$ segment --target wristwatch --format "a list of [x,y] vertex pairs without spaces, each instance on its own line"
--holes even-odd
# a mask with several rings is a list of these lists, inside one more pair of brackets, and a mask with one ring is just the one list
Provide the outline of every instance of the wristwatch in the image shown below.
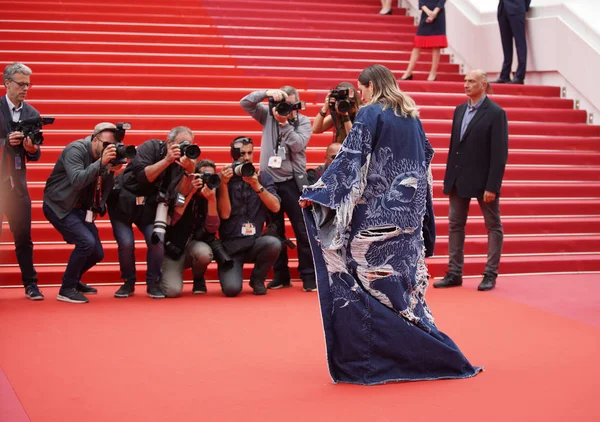
[[254,191],[258,194],[262,194],[260,193],[264,192],[265,189],[264,186],[260,186],[262,187],[257,191]]

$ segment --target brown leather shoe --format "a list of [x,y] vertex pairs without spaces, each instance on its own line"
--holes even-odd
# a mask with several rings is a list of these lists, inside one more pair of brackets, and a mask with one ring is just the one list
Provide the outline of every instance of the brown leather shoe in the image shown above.
[[491,290],[495,287],[496,283],[496,276],[485,274],[481,282],[478,287],[479,292],[480,291],[486,291]]
[[449,273],[447,273],[445,277],[441,280],[440,281],[433,284],[434,288],[442,288],[457,287],[462,285],[462,276]]

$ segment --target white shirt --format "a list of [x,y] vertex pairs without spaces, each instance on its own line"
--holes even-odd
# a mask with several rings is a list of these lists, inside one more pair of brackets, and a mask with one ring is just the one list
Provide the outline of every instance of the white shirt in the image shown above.
[[17,108],[10,100],[7,94],[5,97],[10,111],[12,116],[13,122],[17,122],[20,120],[21,112],[23,107],[23,103]]

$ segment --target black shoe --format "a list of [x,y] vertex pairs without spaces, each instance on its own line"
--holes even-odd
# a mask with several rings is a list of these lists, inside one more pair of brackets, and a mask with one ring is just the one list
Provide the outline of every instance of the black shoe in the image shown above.
[[90,301],[79,291],[75,288],[61,288],[57,296],[57,300],[65,302],[74,303],[86,303]]
[[442,288],[457,287],[462,285],[462,276],[449,273],[447,273],[445,277],[441,280],[440,281],[433,284],[434,288]]
[[122,286],[114,293],[114,297],[117,298],[126,298],[134,295],[135,287],[135,281],[133,280],[126,280]]
[[256,295],[266,295],[267,293],[267,289],[264,284],[264,281],[252,280],[251,279],[249,284],[250,286],[253,290],[253,294]]
[[523,79],[515,78],[510,81],[506,83],[513,84],[524,84],[524,80]]
[[492,82],[493,83],[502,84],[506,83],[510,83],[511,82],[510,79],[500,78],[498,78],[498,79]]
[[45,298],[44,297],[36,283],[31,283],[25,287],[25,296],[32,300],[42,300]]
[[162,299],[166,297],[164,293],[159,289],[158,283],[150,283],[152,284],[147,284],[147,296],[148,296],[155,299]]
[[384,13],[380,12],[382,11],[378,12],[379,15],[392,15],[392,10],[390,7],[390,10]]
[[192,293],[195,294],[203,294],[207,293],[206,283],[204,277],[198,277],[200,278],[195,278],[193,282],[193,286]]
[[317,290],[316,282],[315,279],[306,279],[308,280],[303,280],[303,291],[308,292],[316,292]]
[[496,276],[485,274],[481,282],[478,287],[479,292],[480,291],[486,291],[491,290],[495,287],[496,283]]
[[408,80],[412,80],[413,78],[413,74],[410,75],[404,78],[401,78],[399,79],[403,81]]
[[270,289],[274,289],[287,288],[292,287],[292,284],[290,278],[283,280],[276,278],[275,278],[270,282],[268,283],[267,288]]
[[81,282],[79,282],[76,287],[77,290],[83,294],[97,294],[98,290],[97,289],[86,284]]

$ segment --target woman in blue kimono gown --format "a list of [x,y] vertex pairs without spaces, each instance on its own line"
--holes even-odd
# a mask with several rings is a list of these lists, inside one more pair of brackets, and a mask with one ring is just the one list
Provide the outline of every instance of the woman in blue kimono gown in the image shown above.
[[336,158],[316,184],[305,188],[301,200],[314,258],[330,373],[334,381],[369,385],[388,382],[472,377],[482,369],[472,366],[450,338],[437,329],[424,297],[428,282],[428,271],[424,260],[426,253],[425,233],[431,255],[435,230],[432,204],[432,182],[430,166],[433,150],[424,133],[414,101],[401,92],[392,72],[384,66],[373,65],[363,71],[357,80],[364,100],[368,105],[361,109]]

